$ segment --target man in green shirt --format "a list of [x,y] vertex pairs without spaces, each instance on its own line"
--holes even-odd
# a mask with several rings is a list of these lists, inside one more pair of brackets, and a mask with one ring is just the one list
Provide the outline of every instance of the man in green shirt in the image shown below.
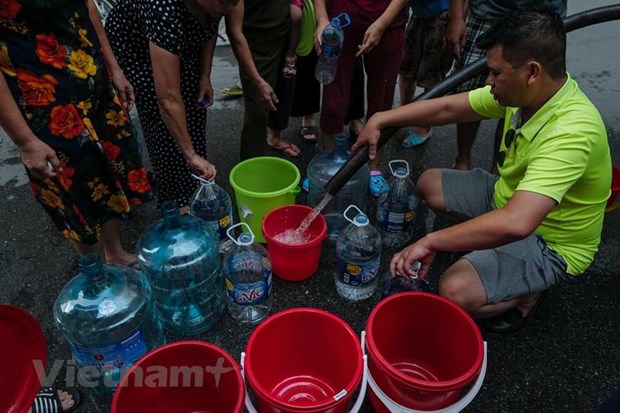
[[420,276],[425,277],[437,251],[472,251],[446,270],[439,281],[439,293],[457,303],[475,317],[488,318],[482,325],[490,332],[512,332],[522,327],[547,288],[584,272],[592,262],[600,241],[605,203],[610,194],[611,162],[605,127],[599,113],[567,73],[565,63],[566,35],[559,15],[522,10],[502,19],[479,40],[478,45],[486,50],[489,72],[486,87],[469,92],[410,104],[390,111],[378,113],[369,120],[353,148],[369,143],[372,159],[382,127],[408,125],[431,126],[493,118],[504,118],[504,135],[498,153],[499,178],[482,170],[464,171],[429,169],[420,176],[417,183],[421,196],[431,209],[463,220],[459,224],[431,233],[394,255],[390,265],[392,274],[413,275],[412,264],[421,261]]

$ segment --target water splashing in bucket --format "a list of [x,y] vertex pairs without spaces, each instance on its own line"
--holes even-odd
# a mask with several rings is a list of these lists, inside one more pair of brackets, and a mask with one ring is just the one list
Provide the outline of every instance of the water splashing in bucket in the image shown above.
[[275,235],[274,239],[285,244],[292,245],[300,245],[308,242],[311,237],[312,236],[306,233],[307,229],[333,197],[331,194],[326,194],[324,198],[311,210],[301,223],[298,228],[289,228],[280,233]]

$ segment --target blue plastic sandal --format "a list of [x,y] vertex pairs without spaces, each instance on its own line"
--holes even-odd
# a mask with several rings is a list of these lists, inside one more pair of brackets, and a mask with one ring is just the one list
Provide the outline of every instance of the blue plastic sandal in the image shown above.
[[302,190],[306,192],[309,192],[309,178],[305,178],[302,183]]
[[432,134],[430,134],[425,137],[421,137],[413,133],[408,136],[402,141],[402,146],[406,148],[410,148],[414,147],[419,146],[427,142],[432,136]]
[[372,196],[377,197],[384,193],[388,193],[390,189],[389,185],[384,178],[382,174],[378,174],[374,175],[371,175],[369,179],[369,189]]

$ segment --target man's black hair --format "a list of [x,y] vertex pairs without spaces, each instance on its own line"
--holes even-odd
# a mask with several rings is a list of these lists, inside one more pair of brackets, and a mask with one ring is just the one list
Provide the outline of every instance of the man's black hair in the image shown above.
[[540,63],[553,79],[563,78],[566,73],[565,57],[566,53],[566,36],[564,24],[558,14],[545,10],[521,10],[513,13],[499,20],[488,30],[479,37],[476,44],[479,48],[488,49],[497,44],[502,46],[502,57],[516,67],[531,59]]

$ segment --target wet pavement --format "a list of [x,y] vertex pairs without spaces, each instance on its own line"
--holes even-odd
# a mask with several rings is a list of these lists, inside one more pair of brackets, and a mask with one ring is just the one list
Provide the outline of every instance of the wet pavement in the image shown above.
[[[509,336],[485,336],[488,346],[488,371],[483,388],[465,412],[589,412],[620,383],[620,316],[617,305],[620,301],[620,280],[617,262],[620,255],[620,209],[606,215],[602,243],[595,261],[587,272],[568,284],[552,288],[525,329]],[[76,255],[68,243],[60,236],[32,197],[16,150],[3,134],[0,144],[0,302],[17,305],[31,312],[41,324],[47,338],[48,369],[56,362],[70,359],[69,347],[52,323],[51,307],[60,289],[77,272]],[[568,69],[599,109],[607,125],[612,156],[616,164],[620,164],[620,118],[617,102],[620,98],[620,53],[616,40],[620,35],[620,22],[611,22],[569,33]],[[216,49],[213,83],[217,96],[214,106],[209,109],[208,135],[211,160],[216,163],[219,173],[217,181],[232,194],[227,177],[230,170],[238,161],[238,147],[243,111],[242,99],[229,98],[216,92],[236,82],[236,62],[228,45]],[[364,329],[368,315],[380,297],[376,295],[366,302],[351,304],[338,297],[333,286],[334,246],[326,244],[323,248],[320,270],[308,280],[296,284],[274,279],[274,311],[303,306],[322,308],[344,318],[358,334]],[[456,150],[454,125],[434,129],[434,138],[424,146],[407,150],[400,148],[400,139],[406,134],[403,130],[387,144],[384,165],[391,159],[406,159],[411,165],[414,178],[428,167],[450,167]],[[221,346],[238,360],[254,327],[241,327],[226,314],[212,330],[195,338]],[[132,250],[141,232],[160,216],[153,202],[138,209],[136,218],[124,226],[123,240],[127,249]],[[299,119],[293,119],[283,136],[301,147],[302,157],[291,160],[299,167],[303,178],[308,162],[321,147],[302,142]],[[474,148],[474,166],[489,169],[491,161],[493,122],[484,122]],[[109,398],[88,395],[81,411],[96,413],[109,411]],[[438,254],[429,278],[434,285],[440,273],[458,258],[458,254]],[[581,2],[569,1],[569,14],[613,2],[605,1]],[[417,221],[416,235],[445,224],[440,220],[423,219]],[[63,367],[55,383],[62,385],[67,372]],[[305,203],[305,194],[299,194],[298,203]],[[383,263],[387,263],[390,253],[383,253]],[[362,411],[373,411],[367,401]],[[369,196],[369,208],[374,209],[373,200]],[[169,336],[169,341],[181,339]]]

